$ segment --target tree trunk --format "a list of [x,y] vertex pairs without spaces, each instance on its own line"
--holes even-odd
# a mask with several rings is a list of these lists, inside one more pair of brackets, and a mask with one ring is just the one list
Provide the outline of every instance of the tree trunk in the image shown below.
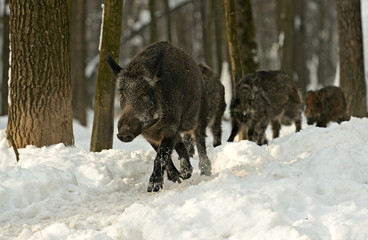
[[231,66],[232,80],[233,84],[233,88],[235,88],[236,84],[236,76],[240,77],[239,78],[243,77],[243,72],[242,68],[240,55],[239,50],[237,30],[237,23],[235,11],[235,4],[234,0],[224,0],[225,10],[226,23],[227,33],[227,39],[229,50]]
[[153,43],[157,41],[158,40],[157,27],[157,23],[155,13],[156,10],[155,5],[155,0],[149,0],[149,9],[151,18],[150,23],[150,42]]
[[170,43],[172,41],[171,24],[171,12],[169,4],[169,0],[162,0],[164,1],[165,13],[166,16],[167,38]]
[[3,67],[2,74],[1,95],[1,97],[0,116],[7,115],[8,113],[8,90],[9,68],[9,16],[7,12],[8,6],[8,0],[5,0],[3,16],[3,42],[2,61]]
[[224,14],[223,16],[224,10],[224,6],[222,1],[211,0],[212,2],[212,8],[214,8],[214,12],[215,16],[214,17],[215,27],[216,57],[217,63],[216,61],[217,71],[218,75],[222,74],[221,73],[223,61],[223,24]]
[[114,100],[116,83],[115,78],[105,59],[107,53],[111,53],[114,59],[118,59],[119,54],[121,30],[122,19],[123,1],[119,0],[106,0],[104,6],[104,11],[102,35],[99,60],[98,73],[96,88],[95,104],[94,109],[94,117],[92,134],[90,150],[96,152],[102,151],[104,149],[111,149],[113,144]]
[[255,29],[253,19],[251,1],[249,0],[237,0],[237,7],[238,11],[237,18],[238,28],[239,44],[239,48],[241,53],[240,56],[242,65],[242,69],[244,73],[244,75],[255,72],[259,67],[258,53],[257,44],[255,40]]
[[73,90],[73,115],[75,119],[79,120],[81,125],[86,126],[87,124],[87,85],[85,75],[85,0],[75,0],[71,2],[72,8],[71,41],[71,74]]
[[293,78],[294,70],[293,65],[294,61],[293,57],[294,33],[294,0],[281,0],[280,3],[281,4],[280,9],[280,15],[281,21],[280,21],[283,40],[282,50],[281,66],[281,70],[285,71],[289,76]]
[[360,117],[365,117],[367,113],[366,98],[366,86],[364,74],[364,64],[363,53],[362,32],[361,13],[360,0],[337,0],[336,3],[337,7],[338,21],[339,49],[340,73],[340,85],[345,92],[349,111],[353,116]]
[[306,47],[307,37],[305,24],[305,11],[306,7],[305,0],[300,0],[295,2],[295,14],[298,20],[295,28],[294,41],[298,44],[293,44],[293,53],[294,65],[293,69],[294,69],[297,76],[297,85],[301,92],[305,98],[307,85],[309,82],[309,73],[307,67],[307,51],[311,51]]
[[10,102],[8,116],[7,134],[12,136],[17,148],[22,148],[30,144],[39,147],[60,143],[71,146],[74,142],[72,123],[72,95],[70,71],[69,31],[66,1],[61,0],[51,1],[34,1],[12,0],[10,4],[11,79],[10,84]]

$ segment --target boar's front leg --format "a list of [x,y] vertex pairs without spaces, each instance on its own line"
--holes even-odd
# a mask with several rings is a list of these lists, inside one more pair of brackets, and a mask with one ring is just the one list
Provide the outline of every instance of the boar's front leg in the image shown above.
[[206,132],[205,134],[206,128],[200,125],[199,125],[196,130],[195,132],[196,144],[199,157],[199,164],[200,174],[202,175],[211,176],[211,172],[212,166],[211,168],[211,163],[207,155],[205,137],[206,139]]
[[228,139],[227,142],[233,142],[234,140],[234,139],[238,133],[239,131],[239,126],[236,120],[233,119],[232,122],[232,129],[231,134]]
[[[180,175],[173,162],[171,156],[169,158],[165,169],[167,173],[168,180],[169,180],[175,183],[176,182],[181,183],[180,176]],[[150,143],[153,148],[154,148],[157,153],[159,148],[156,144]]]
[[180,164],[180,177],[183,179],[187,179],[191,177],[193,170],[193,168],[190,162],[190,158],[188,150],[184,143],[181,140],[176,144],[175,149],[179,156]]
[[168,163],[171,159],[171,154],[173,150],[175,143],[174,138],[166,137],[162,140],[161,144],[158,149],[156,157],[154,161],[154,166],[153,171],[150,178],[147,190],[148,192],[152,192],[152,191],[156,192],[162,189],[163,183],[163,181],[164,171]]

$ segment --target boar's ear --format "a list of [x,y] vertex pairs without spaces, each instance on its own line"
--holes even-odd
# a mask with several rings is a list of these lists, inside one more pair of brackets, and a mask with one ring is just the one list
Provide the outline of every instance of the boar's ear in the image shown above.
[[146,68],[144,72],[144,79],[150,83],[152,85],[153,85],[159,81],[162,75],[163,69],[163,59],[165,54],[165,50],[163,49],[156,55],[152,61],[147,61]]
[[116,77],[117,75],[122,69],[114,60],[112,56],[110,55],[112,54],[107,53],[106,58],[106,60],[112,70],[115,75]]

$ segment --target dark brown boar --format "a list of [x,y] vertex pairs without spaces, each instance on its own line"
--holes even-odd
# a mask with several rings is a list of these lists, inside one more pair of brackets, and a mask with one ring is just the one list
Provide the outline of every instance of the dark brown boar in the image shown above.
[[[221,128],[223,114],[226,108],[225,97],[225,91],[224,87],[221,82],[219,76],[212,71],[210,67],[202,64],[198,64],[200,71],[202,74],[202,94],[201,107],[199,115],[198,126],[202,131],[200,134],[204,140],[206,136],[205,130],[208,126],[212,132],[213,138],[213,146],[215,147],[221,145],[222,127]],[[194,152],[193,141],[190,135],[186,134],[184,137],[184,141],[189,152],[193,156]],[[206,151],[205,142],[201,142],[202,149],[198,149],[198,151]],[[198,155],[206,155],[205,153]]]
[[344,94],[343,90],[339,87],[333,86],[328,86],[316,91],[308,91],[306,97],[306,102],[305,117],[306,115],[308,125],[316,124],[316,126],[321,127],[326,127],[328,122],[332,121],[340,123],[343,121],[347,121],[351,119],[347,112],[347,105]]
[[228,141],[233,141],[236,135],[241,132],[245,135],[240,138],[240,140],[246,139],[255,141],[259,144],[267,143],[265,136],[260,135],[265,129],[268,123],[271,122],[273,138],[278,137],[281,127],[280,121],[283,117],[294,121],[296,128],[296,132],[301,131],[302,98],[295,84],[286,73],[279,71],[260,71],[248,75],[238,82],[235,91],[231,104],[230,109],[232,120],[232,130]]
[[[148,46],[134,57],[128,65],[123,69],[109,56],[108,62],[113,71],[117,76],[120,95],[121,115],[118,124],[118,132],[117,137],[124,142],[130,142],[137,136],[141,134],[153,147],[157,151],[153,171],[148,184],[148,192],[157,191],[162,188],[164,171],[166,170],[169,180],[180,182],[179,176],[184,179],[191,177],[192,167],[189,160],[189,155],[181,138],[181,133],[194,133],[196,140],[202,137],[197,133],[204,131],[197,126],[201,104],[201,96],[202,88],[201,73],[195,61],[186,53],[167,42],[158,42]],[[211,175],[211,164],[207,156],[200,156],[200,166],[201,174]],[[177,151],[180,159],[180,174],[176,169],[171,160],[171,154],[174,148]]]

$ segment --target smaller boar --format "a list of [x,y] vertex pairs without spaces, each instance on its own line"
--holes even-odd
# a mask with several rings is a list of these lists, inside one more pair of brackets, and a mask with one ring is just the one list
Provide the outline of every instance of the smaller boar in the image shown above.
[[[245,135],[238,138],[241,140],[246,139],[255,141],[259,144],[267,143],[266,137],[260,135],[265,127],[264,124],[271,122],[273,138],[278,138],[281,127],[280,121],[283,117],[294,121],[296,128],[296,132],[301,131],[301,123],[302,101],[301,95],[295,84],[286,73],[279,71],[259,71],[248,75],[237,83],[234,95],[231,103],[230,110],[232,118],[232,130],[228,141],[232,142],[238,133]],[[254,119],[253,123],[244,125],[249,119]]]
[[[221,144],[222,126],[221,128],[223,114],[226,108],[225,98],[225,91],[224,87],[221,82],[219,76],[212,71],[210,67],[202,64],[198,64],[199,69],[202,74],[202,93],[201,106],[198,123],[200,129],[205,130],[200,134],[205,138],[206,134],[205,131],[208,126],[210,128],[213,136],[213,146],[215,147]],[[194,152],[194,148],[193,141],[190,135],[186,134],[184,137],[184,141],[190,155],[193,156]],[[204,149],[205,151],[205,144]]]
[[[239,130],[243,133],[242,138],[248,140],[255,141],[258,145],[267,144],[267,140],[265,134],[266,128],[270,121],[270,117],[269,115],[271,103],[270,102],[264,91],[256,86],[251,86],[247,84],[243,84],[238,87],[232,102],[231,104],[233,125],[232,134],[231,138],[237,134]],[[238,129],[240,125],[242,129]]]
[[316,91],[308,91],[306,97],[306,104],[305,115],[307,119],[307,124],[310,125],[314,124],[316,122],[316,127],[326,127],[328,122],[332,121],[340,123],[343,121],[347,121],[351,119],[347,112],[347,105],[344,94],[343,90],[339,87],[333,86],[328,86]]

